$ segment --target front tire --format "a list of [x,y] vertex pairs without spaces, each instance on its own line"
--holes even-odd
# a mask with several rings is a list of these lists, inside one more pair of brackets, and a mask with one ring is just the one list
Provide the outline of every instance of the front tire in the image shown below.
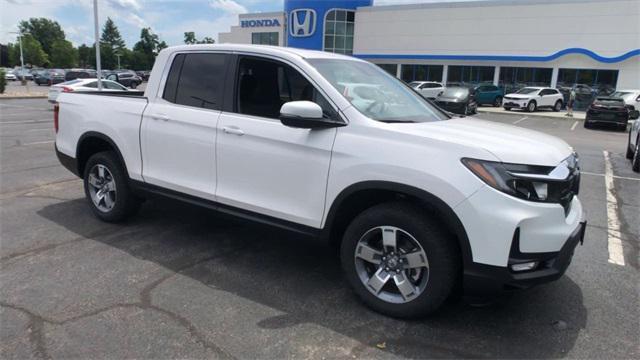
[[632,148],[631,141],[631,131],[629,131],[628,141],[626,154],[626,158],[629,159],[633,159],[634,153],[635,148]]
[[530,101],[527,106],[527,111],[530,112],[535,112],[537,108],[537,105],[535,101]]
[[106,222],[119,222],[124,220],[135,213],[139,208],[141,200],[133,195],[129,187],[128,180],[124,167],[114,153],[108,151],[97,153],[90,157],[85,166],[84,175],[83,179],[84,183],[85,194],[92,211],[96,217]]
[[456,242],[441,229],[435,219],[431,219],[424,209],[402,202],[393,202],[378,205],[366,210],[355,218],[345,232],[341,246],[341,260],[343,269],[349,282],[358,296],[370,307],[376,311],[390,316],[404,318],[424,316],[437,310],[452,292],[459,273],[459,253]]

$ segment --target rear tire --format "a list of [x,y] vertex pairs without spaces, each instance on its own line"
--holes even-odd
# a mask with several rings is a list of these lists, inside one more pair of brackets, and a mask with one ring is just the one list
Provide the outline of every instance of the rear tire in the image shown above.
[[[450,295],[458,278],[460,263],[457,243],[423,209],[405,202],[392,202],[378,205],[364,211],[353,220],[345,232],[341,246],[341,263],[347,279],[358,296],[370,307],[376,311],[390,316],[405,318],[424,316],[437,310]],[[369,260],[364,260],[366,254],[370,254]]]
[[634,155],[632,161],[632,170],[635,172],[640,172],[640,136],[637,137],[635,146]]
[[628,141],[626,154],[626,158],[629,159],[633,159],[634,153],[635,148],[632,148],[631,141],[631,131],[629,131]]
[[585,118],[584,124],[584,128],[590,129],[592,126],[590,121],[586,119]]
[[83,177],[85,194],[92,211],[96,217],[106,222],[121,222],[138,211],[141,200],[132,193],[129,187],[128,179],[125,169],[114,152],[107,151],[96,153],[90,157],[85,166]]
[[502,97],[498,96],[497,96],[494,101],[493,106],[496,107],[501,107],[502,103]]
[[503,108],[507,111],[510,111],[511,109],[511,107],[505,107]]
[[553,111],[557,112],[561,111],[562,107],[563,104],[561,100],[559,100],[554,104]]

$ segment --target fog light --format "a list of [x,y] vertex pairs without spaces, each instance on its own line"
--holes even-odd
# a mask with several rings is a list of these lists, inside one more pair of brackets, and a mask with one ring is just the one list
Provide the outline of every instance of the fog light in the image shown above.
[[511,269],[516,272],[526,271],[534,269],[537,266],[538,262],[536,261],[532,261],[534,262],[530,262],[515,264],[511,265]]

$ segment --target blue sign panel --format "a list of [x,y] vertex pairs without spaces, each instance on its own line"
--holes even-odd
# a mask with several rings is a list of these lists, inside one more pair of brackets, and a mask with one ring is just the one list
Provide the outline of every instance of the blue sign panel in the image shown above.
[[240,25],[244,28],[249,27],[279,27],[281,26],[278,20],[279,19],[259,19],[255,20],[244,20],[240,21]]
[[284,4],[287,21],[287,46],[292,47],[317,50],[322,50],[323,43],[325,14],[330,10],[339,9],[355,10],[357,7],[368,6],[372,6],[373,0],[285,0]]

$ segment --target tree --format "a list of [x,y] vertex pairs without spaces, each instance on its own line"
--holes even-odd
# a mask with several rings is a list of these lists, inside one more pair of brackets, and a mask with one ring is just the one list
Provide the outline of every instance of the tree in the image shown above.
[[211,44],[216,43],[214,39],[210,37],[205,37],[201,40],[197,40],[196,35],[195,37],[195,32],[191,31],[189,32],[184,32],[184,43],[189,45],[194,44]]
[[[24,34],[22,37],[22,44],[24,60],[25,65],[29,64],[35,66],[43,66],[49,63],[48,55],[45,53],[40,43],[30,34]],[[11,48],[10,58],[14,65],[21,65],[20,56],[20,49],[19,42],[16,42]]]
[[197,40],[196,41],[195,33],[192,31],[188,32],[184,32],[184,43],[187,44],[192,45],[190,44],[195,44]]
[[41,44],[43,51],[50,56],[53,45],[53,43],[59,40],[65,40],[65,34],[58,22],[45,18],[31,18],[28,20],[24,20],[19,23],[18,28],[21,33],[28,33]]
[[69,68],[74,67],[77,62],[78,56],[78,52],[69,41],[63,40],[56,40],[52,45],[50,57],[50,60],[52,67],[63,68]]
[[[83,44],[79,46],[77,50],[78,54],[78,65],[83,68],[92,67],[95,65],[95,60],[93,63],[91,62],[92,56],[92,51],[96,51],[94,50],[96,49]],[[94,59],[95,57],[95,52],[93,54]]]
[[152,32],[151,28],[142,28],[140,36],[140,40],[133,46],[133,59],[136,59],[137,69],[151,69],[159,51],[167,47],[167,45],[164,41],[160,41],[158,35]]
[[198,41],[198,44],[214,44],[215,42],[215,40],[213,38],[209,37],[205,37],[200,41]]
[[109,44],[112,50],[125,48],[125,43],[117,27],[113,21],[108,17],[103,28],[102,33],[100,40],[102,44]]

